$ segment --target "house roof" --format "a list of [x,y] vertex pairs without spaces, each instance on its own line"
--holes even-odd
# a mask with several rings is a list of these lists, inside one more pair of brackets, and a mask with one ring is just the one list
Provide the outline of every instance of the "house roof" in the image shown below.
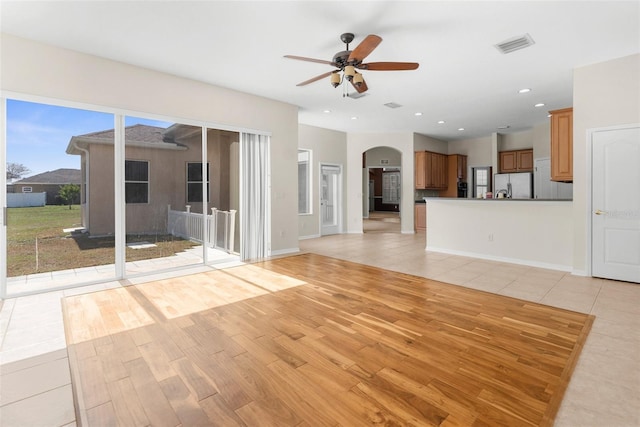
[[70,169],[62,168],[53,171],[49,171],[28,177],[18,181],[14,182],[14,184],[71,184],[69,183],[77,184],[81,184],[81,170],[77,169]]
[[[135,146],[151,148],[182,150],[186,150],[185,146],[174,142],[166,135],[165,128],[140,124],[125,127],[125,139],[127,146]],[[115,133],[114,129],[110,129],[74,136],[71,138],[66,150],[67,154],[80,155],[82,151],[92,144],[101,144],[112,145],[115,140]]]
[[[125,127],[125,138],[127,142],[145,142],[156,143],[163,142],[163,135],[165,128],[140,124],[137,124]],[[114,129],[110,129],[74,136],[78,138],[83,138],[102,139],[112,141],[115,139],[115,133]]]

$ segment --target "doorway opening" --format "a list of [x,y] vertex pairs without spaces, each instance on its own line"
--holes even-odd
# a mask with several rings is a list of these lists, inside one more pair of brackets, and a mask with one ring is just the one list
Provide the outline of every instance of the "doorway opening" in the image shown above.
[[366,187],[363,192],[369,196],[364,198],[363,215],[363,233],[379,232],[386,233],[401,233],[401,198],[402,194],[401,153],[395,149],[388,147],[377,147],[363,152],[363,164],[365,168],[364,181]]

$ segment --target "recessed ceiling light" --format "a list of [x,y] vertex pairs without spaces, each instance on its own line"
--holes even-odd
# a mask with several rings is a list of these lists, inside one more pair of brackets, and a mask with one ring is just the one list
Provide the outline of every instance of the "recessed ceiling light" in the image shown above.
[[416,116],[421,116],[424,114],[421,112],[417,112],[413,114]]
[[463,131],[466,129],[464,128],[460,127],[462,128],[458,128],[458,131]]
[[352,115],[351,120],[356,120],[359,118],[357,116],[353,116]]
[[538,103],[533,106],[535,107],[541,107],[545,105],[544,103]]
[[440,124],[444,124],[446,122],[443,120],[441,120],[436,123]]
[[520,93],[527,93],[531,91],[531,89],[529,88],[525,88],[521,89],[517,92]]
[[331,110],[325,110],[322,112],[327,113],[331,113]]

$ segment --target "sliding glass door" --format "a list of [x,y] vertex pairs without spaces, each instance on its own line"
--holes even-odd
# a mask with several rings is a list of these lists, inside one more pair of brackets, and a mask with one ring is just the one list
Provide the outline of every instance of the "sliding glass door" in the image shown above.
[[[2,298],[108,281],[192,265],[239,261],[241,248],[246,248],[245,259],[267,256],[269,245],[269,137],[205,127],[201,125],[157,120],[146,117],[126,116],[12,99],[3,101],[1,128],[6,130],[6,138],[0,141],[0,160],[6,160],[6,177],[1,195],[2,218],[0,276],[0,294]],[[242,209],[251,214],[249,220],[243,222]],[[241,166],[242,152],[249,159]]]
[[[91,186],[113,177],[114,115],[92,111],[9,99],[6,103],[6,189],[6,255],[6,295],[11,296],[115,278],[114,261],[114,226],[110,209],[90,212],[88,208],[94,200],[113,200],[113,193],[108,190],[93,191]],[[95,165],[90,165],[89,158],[100,159]]]
[[124,187],[126,250],[126,276],[203,263],[203,200],[202,185],[208,180],[207,173],[203,173],[202,152],[202,127],[178,123],[164,122],[137,117],[126,116],[125,120]]

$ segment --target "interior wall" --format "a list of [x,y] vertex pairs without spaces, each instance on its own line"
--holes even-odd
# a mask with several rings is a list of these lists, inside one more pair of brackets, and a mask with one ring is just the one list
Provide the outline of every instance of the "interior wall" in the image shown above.
[[[401,158],[402,156],[400,152],[394,149],[387,147],[376,147],[366,151],[366,161],[365,163],[367,167],[401,167]],[[384,164],[382,162],[384,160],[389,162]]]
[[427,199],[428,214],[427,219],[427,250],[521,264],[566,271],[570,271],[572,264],[572,234],[571,202],[563,201],[533,201],[499,202],[488,200],[460,200],[440,198]]
[[[448,154],[459,154],[467,156],[467,160],[468,170],[470,171],[472,167],[483,167],[492,165],[491,152],[491,136],[464,140],[452,141],[448,142]],[[469,171],[468,175],[470,184],[471,181],[471,175]]]
[[[343,166],[342,195],[342,219],[346,218],[346,200],[347,194],[345,177],[348,169],[346,153],[346,133],[302,124],[298,128],[299,149],[311,149],[312,163],[311,173],[312,177],[312,214],[298,215],[298,232],[300,238],[310,238],[320,236],[320,199],[319,195],[320,183],[320,163],[338,164]],[[361,165],[361,160],[357,165]]]
[[414,188],[414,133],[406,133],[374,134],[365,133],[361,134],[347,134],[347,162],[350,166],[347,171],[347,211],[345,223],[347,233],[363,233],[363,220],[362,216],[363,198],[363,180],[368,181],[368,172],[362,168],[362,153],[374,147],[385,146],[394,148],[402,154],[401,167],[402,192],[401,201],[401,233],[414,234],[413,192]]
[[574,270],[579,274],[590,274],[590,263],[588,259],[588,246],[589,238],[588,219],[591,215],[590,198],[587,185],[590,178],[589,157],[587,150],[587,131],[591,129],[621,125],[640,123],[640,53],[605,62],[574,69],[573,122],[573,225],[574,233],[573,262]]
[[449,147],[447,142],[430,137],[422,134],[415,133],[413,134],[414,144],[414,151],[430,151],[443,154],[448,154]]
[[297,158],[298,138],[298,110],[296,106],[138,67],[48,45],[5,34],[0,34],[0,87],[2,91],[64,101],[86,106],[98,106],[103,111],[129,112],[140,115],[149,114],[215,124],[220,128],[257,130],[271,134],[271,249],[274,254],[298,251],[297,206],[297,164],[289,159]]

